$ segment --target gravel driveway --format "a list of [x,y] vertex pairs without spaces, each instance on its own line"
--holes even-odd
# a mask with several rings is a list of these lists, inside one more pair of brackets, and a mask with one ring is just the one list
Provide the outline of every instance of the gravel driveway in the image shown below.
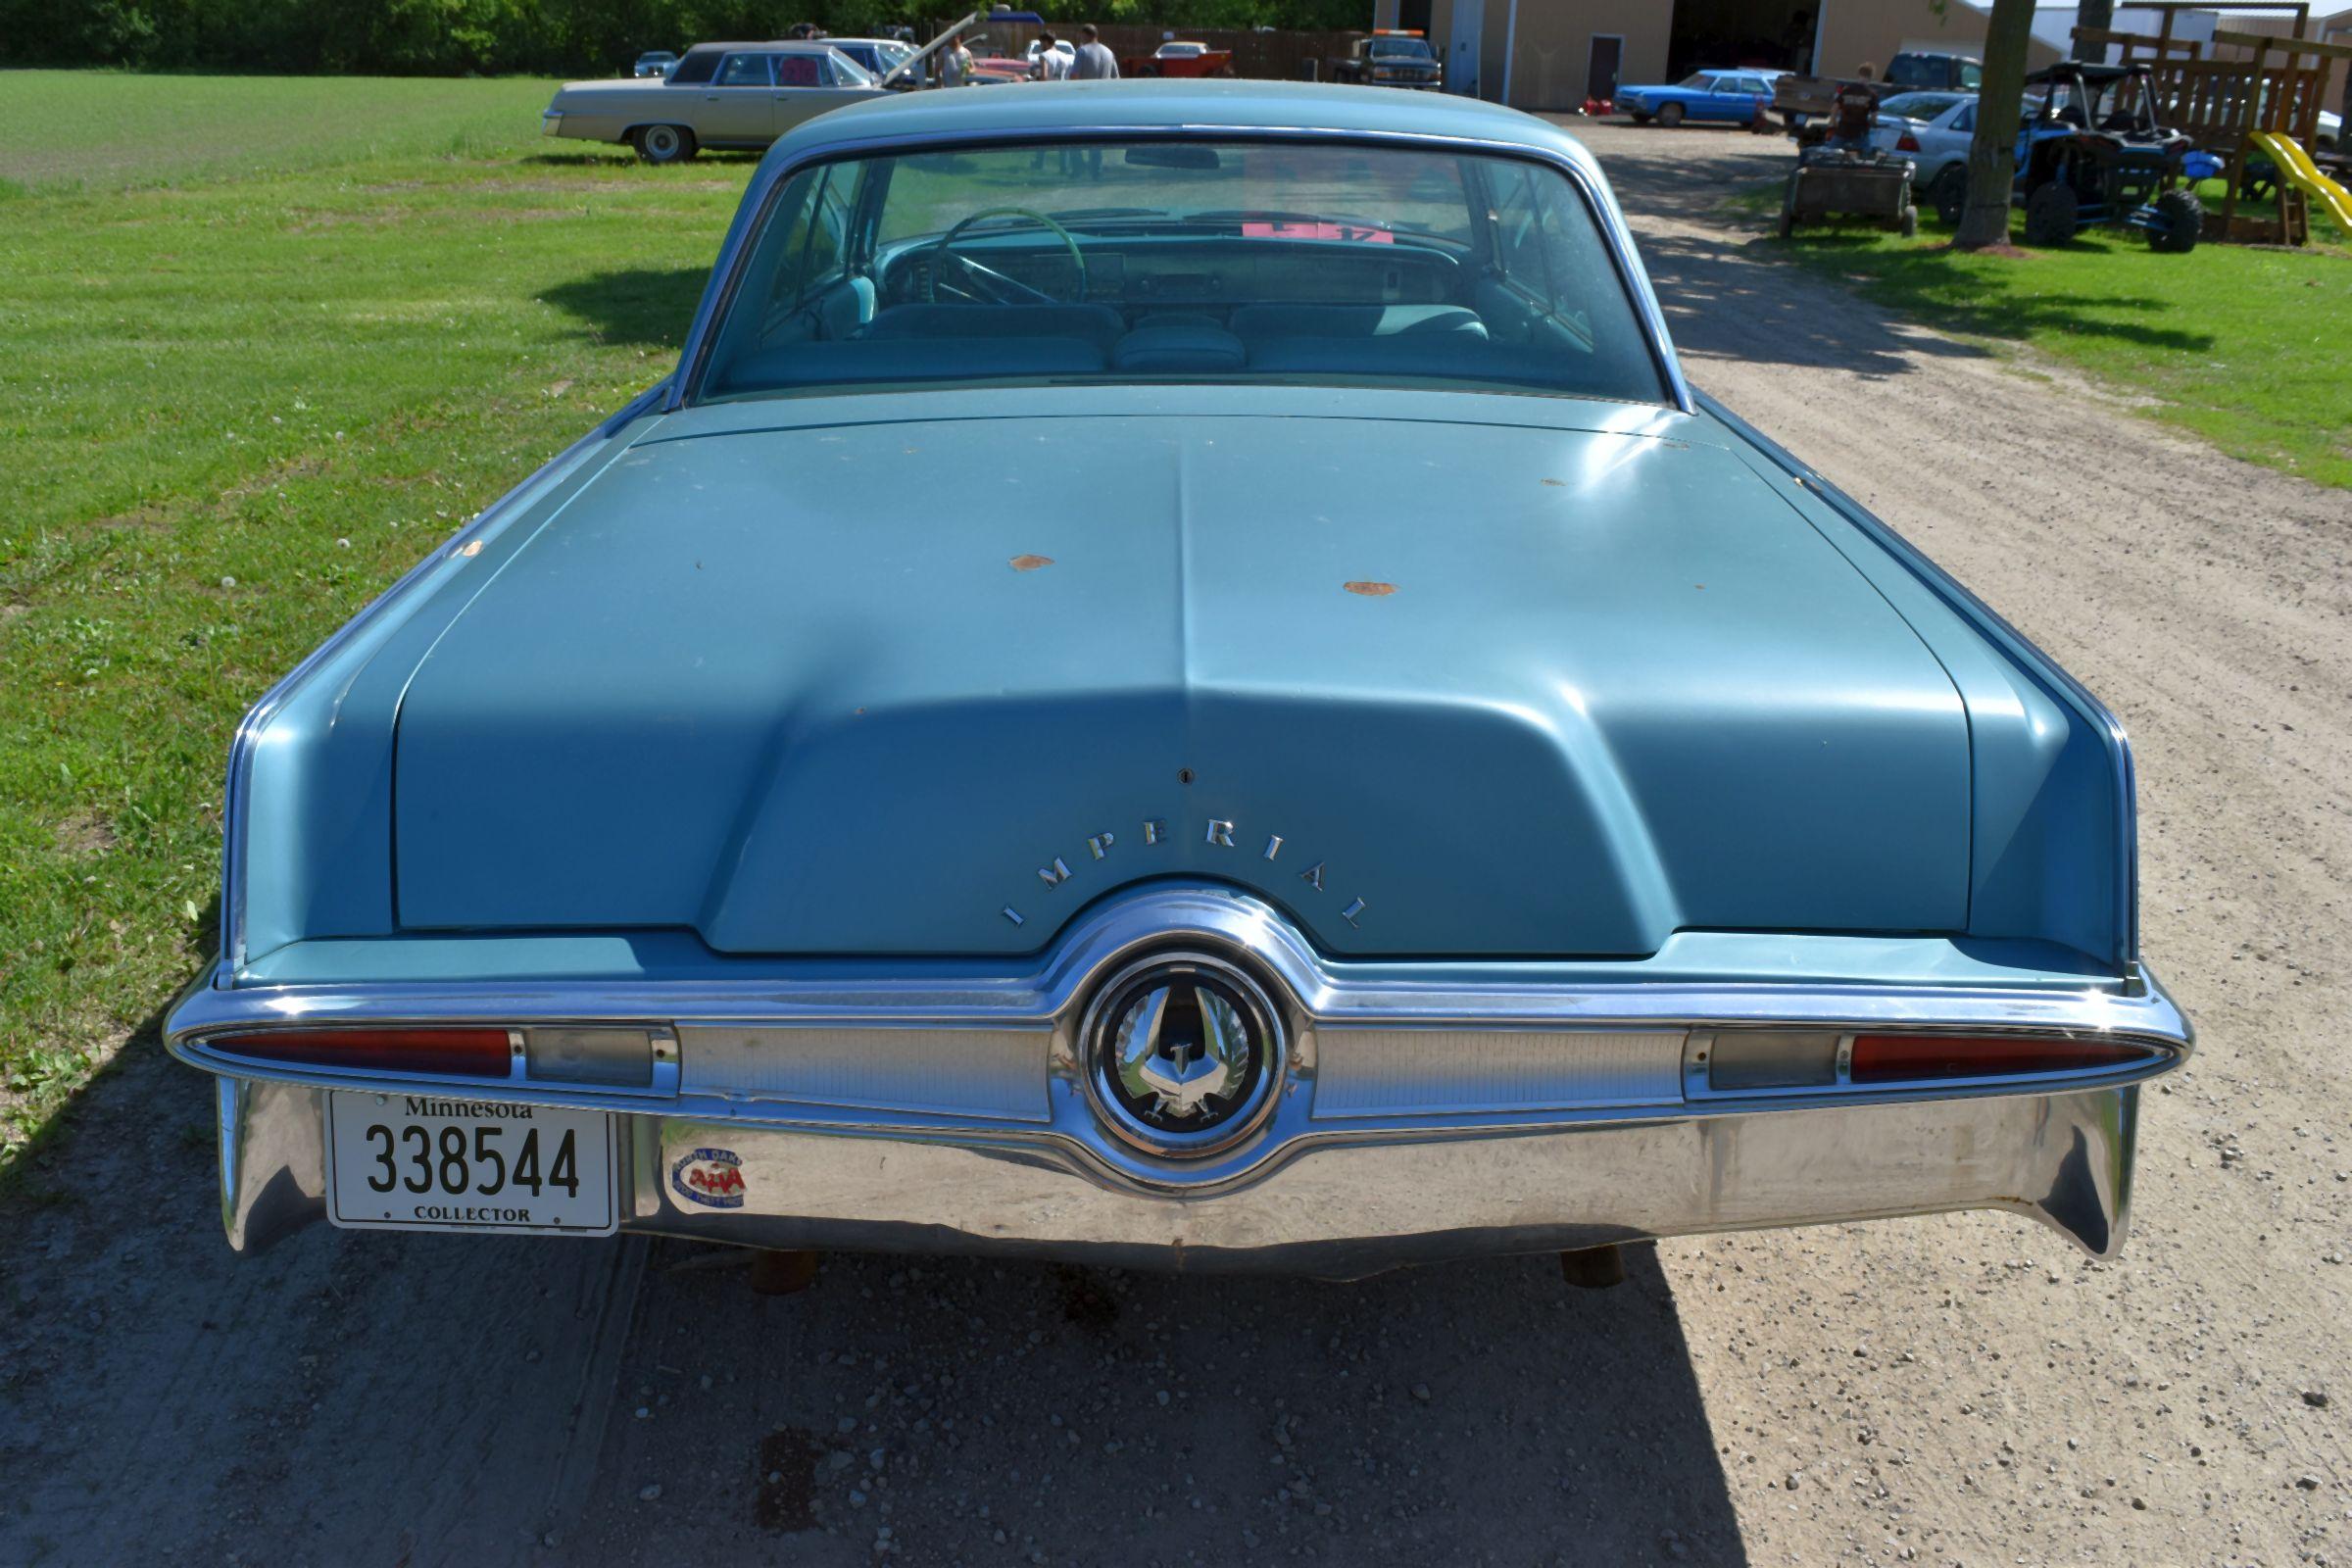
[[1772,172],[1782,146],[1737,133],[1593,128],[1586,133],[1626,198],[1694,378],[1908,533],[2098,691],[2130,725],[2139,756],[2146,949],[2201,1028],[2201,1055],[2147,1102],[2133,1241],[2119,1264],[2094,1265],[2025,1221],[1989,1214],[1670,1243],[1638,1253],[1625,1289],[1574,1293],[1544,1258],[1418,1271],[1352,1286],[1123,1275],[1054,1267],[837,1255],[803,1297],[756,1297],[735,1253],[672,1242],[527,1243],[313,1231],[242,1265],[219,1242],[205,1084],[144,1052],[92,1090],[49,1174],[60,1196],[7,1217],[0,1272],[0,1562],[353,1564],[1021,1562],[1879,1562],[2320,1563],[2352,1561],[2346,1413],[2352,1398],[2352,1140],[2343,1041],[2352,959],[2352,498],[2216,456],[2103,398],[1886,318],[1707,216],[1727,185]]

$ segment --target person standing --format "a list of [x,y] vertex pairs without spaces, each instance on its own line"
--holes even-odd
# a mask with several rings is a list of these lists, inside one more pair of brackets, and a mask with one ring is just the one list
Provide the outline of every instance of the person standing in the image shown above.
[[1081,27],[1081,41],[1068,71],[1069,79],[1080,80],[1116,79],[1120,74],[1116,59],[1108,47],[1100,42],[1097,24],[1090,23]]
[[968,82],[973,57],[958,37],[939,52],[940,85],[944,87],[960,87]]
[[1071,61],[1056,48],[1056,39],[1050,30],[1042,31],[1039,41],[1039,54],[1031,66],[1031,77],[1043,81],[1066,79],[1071,74]]
[[[1033,80],[1048,81],[1067,79],[1070,74],[1070,60],[1057,50],[1055,37],[1051,30],[1043,30],[1037,44],[1038,53],[1029,70]],[[1055,149],[1058,170],[1065,177],[1071,172],[1070,150],[1064,146]],[[1047,152],[1042,146],[1033,156],[1031,171],[1042,171],[1046,166]]]
[[[1097,25],[1089,22],[1080,28],[1081,41],[1068,71],[1070,80],[1105,80],[1118,78],[1120,74],[1115,55],[1100,41]],[[1071,172],[1098,180],[1102,177],[1102,148],[1098,145],[1091,145],[1075,152],[1076,163]]]

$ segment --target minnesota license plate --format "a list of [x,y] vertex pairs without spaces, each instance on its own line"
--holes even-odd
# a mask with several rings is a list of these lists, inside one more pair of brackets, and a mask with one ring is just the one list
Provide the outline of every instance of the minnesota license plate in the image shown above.
[[327,1122],[328,1216],[344,1227],[585,1234],[606,1234],[617,1229],[612,1116],[604,1113],[459,1098],[444,1094],[329,1093]]

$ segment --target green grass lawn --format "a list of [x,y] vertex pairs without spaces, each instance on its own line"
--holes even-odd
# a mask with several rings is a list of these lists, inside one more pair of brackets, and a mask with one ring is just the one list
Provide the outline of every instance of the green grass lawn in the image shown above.
[[[2146,413],[2200,434],[2231,454],[2329,485],[2352,488],[2352,249],[2325,217],[2314,219],[2314,245],[2300,250],[2207,244],[2183,256],[2156,254],[2132,230],[2087,230],[2069,246],[2006,258],[1957,254],[1948,248],[1949,232],[1927,216],[1915,240],[1858,229],[1800,229],[1786,247],[1794,257],[1846,280],[1868,297],[1934,327],[1994,345],[2027,345],[2134,396],[2152,399]],[[1778,218],[1778,184],[1735,198],[1735,209],[1764,223]]]
[[[167,185],[45,181],[0,200],[0,439],[10,481],[0,542],[0,1185],[29,1139],[106,1053],[146,1024],[212,950],[225,748],[239,712],[316,643],[462,521],[668,369],[751,162],[719,159],[658,172],[612,152],[538,138],[546,83],[255,81],[93,74],[74,77],[91,169],[131,172],[157,144],[203,151]],[[352,104],[414,90],[447,119],[413,116],[397,138],[343,134]],[[55,145],[0,140],[0,176],[60,170]],[[23,138],[26,120],[15,98],[0,136]],[[267,145],[216,165],[219,150],[258,138]]]
[[516,137],[533,129],[556,85],[544,80],[177,75],[146,76],[113,73],[12,71],[0,73],[0,181],[36,191],[78,187],[99,190],[324,167],[357,160],[438,154],[480,155],[512,148]]

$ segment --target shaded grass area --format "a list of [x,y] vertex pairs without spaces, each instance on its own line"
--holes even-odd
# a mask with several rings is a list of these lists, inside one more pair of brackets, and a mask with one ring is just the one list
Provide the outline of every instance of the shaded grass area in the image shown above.
[[[1802,228],[1785,247],[1791,255],[1855,286],[1868,298],[1940,330],[1988,343],[2028,345],[2148,403],[2147,413],[2205,437],[2226,452],[2331,486],[2352,488],[2352,257],[2345,234],[2315,217],[2313,245],[2297,250],[2205,243],[2185,256],[2156,254],[2130,229],[2086,230],[2068,246],[2002,259],[1952,252],[1947,231],[1929,218],[1914,241],[1859,227]],[[1725,203],[1728,213],[1753,220],[1777,219],[1782,192],[1778,184],[1738,192]]]
[[533,129],[557,83],[548,80],[194,75],[146,75],[108,72],[0,71],[0,187],[14,194],[78,187],[98,190],[323,167],[362,158],[429,154],[479,155],[510,145],[516,135]]
[[[541,155],[535,87],[516,116],[515,83],[437,83],[447,102],[503,129],[461,153],[358,147],[338,165],[133,189],[46,189],[0,206],[0,434],[15,481],[0,519],[0,1178],[112,1048],[153,1022],[171,991],[207,961],[214,942],[220,806],[227,743],[239,713],[308,650],[463,521],[669,368],[750,163],[649,170],[618,154]],[[127,94],[150,100],[212,79],[77,76],[102,122]],[[288,125],[318,116],[320,82],[245,83]]]

